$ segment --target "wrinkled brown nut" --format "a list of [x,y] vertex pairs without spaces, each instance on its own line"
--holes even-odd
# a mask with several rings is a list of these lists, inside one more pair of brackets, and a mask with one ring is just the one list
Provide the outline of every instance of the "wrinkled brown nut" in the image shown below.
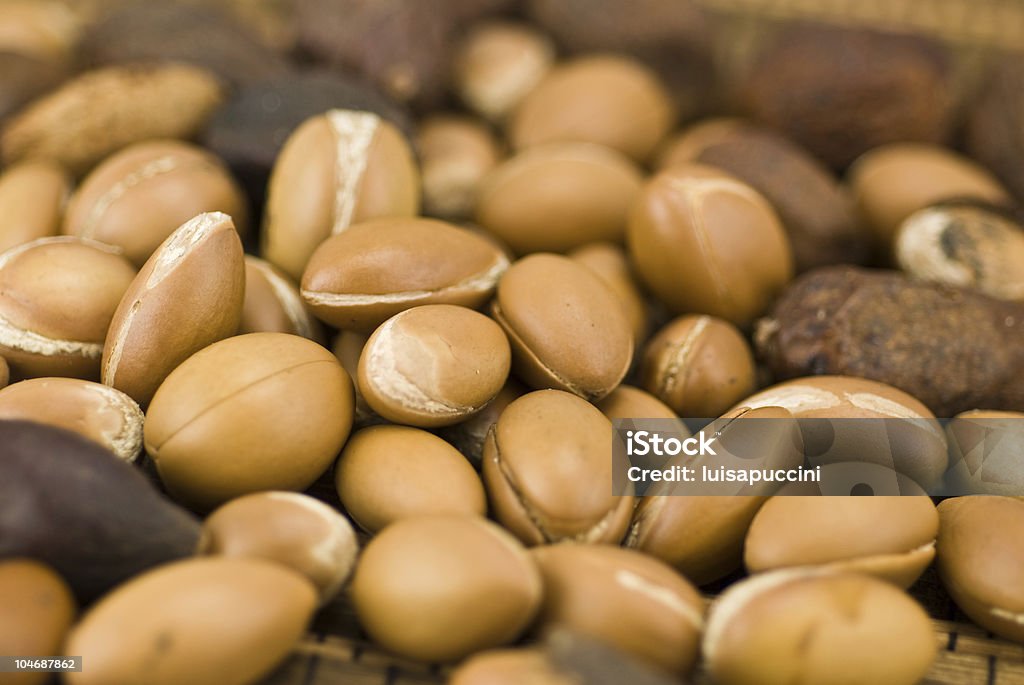
[[[22,657],[45,657],[60,654],[67,633],[75,617],[76,603],[70,589],[62,578],[48,566],[29,559],[12,558],[0,561],[0,642],[5,652]],[[4,685],[43,685],[52,678],[45,673],[5,673],[3,679]]]
[[499,161],[501,154],[498,141],[488,127],[473,118],[450,115],[435,115],[423,121],[418,131],[417,144],[421,159],[424,214],[452,220],[464,219],[471,216],[476,205],[478,192],[482,179]]
[[497,396],[475,415],[457,424],[439,429],[439,435],[456,448],[479,470],[482,465],[484,447],[489,430],[497,421],[504,409],[512,402],[529,391],[513,377],[510,377]]
[[959,494],[1012,496],[1024,489],[1024,412],[973,410],[956,415],[945,427],[949,447],[951,466],[947,479],[948,492]]
[[650,317],[646,300],[639,287],[631,267],[628,256],[619,245],[607,242],[596,242],[587,244],[570,251],[567,256],[592,271],[617,294],[624,307],[634,332],[634,350],[639,349],[647,337]]
[[70,190],[70,180],[65,172],[56,164],[46,161],[29,161],[9,167],[0,178],[0,216],[5,217],[0,227],[0,252],[37,239],[56,235],[59,231]]
[[297,285],[278,269],[266,261],[250,255],[245,255],[245,272],[246,276],[245,295],[239,333],[276,332],[298,335],[321,343],[325,338],[323,327],[306,308]]

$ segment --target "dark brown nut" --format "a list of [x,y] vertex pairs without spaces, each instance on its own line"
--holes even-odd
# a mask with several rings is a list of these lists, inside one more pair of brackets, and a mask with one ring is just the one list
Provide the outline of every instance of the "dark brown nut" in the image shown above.
[[871,685],[882,682],[898,685],[912,685],[921,681],[935,657],[937,648],[933,627],[925,611],[905,593],[883,582],[857,574],[835,573],[798,569],[765,574],[734,584],[712,605],[702,649],[711,675],[721,685],[779,685],[796,682],[811,682],[821,685]]
[[849,171],[848,183],[858,210],[878,249],[888,256],[901,223],[914,212],[944,200],[968,198],[998,204],[1006,204],[1010,199],[1002,186],[987,170],[947,149],[936,146],[908,143],[895,143],[872,150],[859,158]]
[[690,670],[696,662],[703,622],[704,603],[701,597],[690,583],[665,564],[638,552],[602,545],[566,545],[542,546],[531,551],[544,579],[544,600],[538,619],[537,630],[544,633],[563,627],[606,642],[660,669],[673,673],[683,673]]
[[59,231],[70,190],[70,180],[65,172],[57,165],[46,161],[30,161],[9,167],[0,178],[0,216],[4,217],[0,230],[0,253],[17,246],[37,239],[56,235]]
[[332,110],[309,119],[293,132],[278,156],[270,181],[264,226],[262,256],[296,280],[300,280],[312,253],[326,240],[347,230],[352,224],[383,216],[415,216],[419,211],[420,179],[408,142],[394,126],[373,113],[348,110]]
[[358,542],[352,526],[342,514],[319,500],[303,494],[288,492],[262,492],[237,498],[214,511],[205,521],[196,554],[223,557],[262,559],[279,564],[306,577],[316,588],[321,605],[336,596],[353,570],[358,552]]
[[0,52],[0,122],[4,121],[21,110],[27,104],[58,87],[69,75],[69,65],[10,52]]
[[108,328],[120,301],[135,277],[135,269],[113,247],[74,237],[49,237],[23,244],[0,254],[0,352],[6,359],[15,377],[64,376],[99,379],[99,364]]
[[945,417],[976,408],[1024,410],[1024,391],[1015,380],[1024,365],[1024,352],[1014,343],[1024,332],[1024,316],[1018,304],[1002,302],[968,290],[913,281],[896,272],[873,272],[854,268],[828,267],[809,273],[791,286],[777,302],[771,316],[760,323],[755,339],[757,353],[779,379],[816,374],[841,374],[878,380],[905,391],[927,405],[936,415]]
[[620,245],[607,242],[596,242],[587,244],[570,251],[567,256],[589,269],[616,293],[622,303],[633,330],[635,351],[644,342],[648,334],[650,316],[647,303],[638,285],[630,264],[628,256]]
[[105,449],[78,435],[53,427],[28,422],[0,421],[0,442],[4,450],[4,477],[0,479],[0,558],[29,557],[50,565],[65,578],[79,599],[87,602],[147,568],[192,555],[199,536],[199,526],[194,517],[165,499],[137,469],[123,462]]
[[[106,685],[112,683],[192,683],[196,685],[240,685],[257,681],[283,660],[301,637],[315,610],[316,596],[312,584],[298,574],[270,562],[253,559],[199,558],[168,565],[132,579],[93,606],[71,632],[67,644],[68,654],[82,655],[89,666],[66,677],[67,685]],[[154,674],[153,649],[159,649],[159,675]]]
[[129,287],[113,316],[103,349],[102,382],[124,392],[145,407],[165,377],[189,356],[213,343],[236,333],[240,322],[244,297],[245,275],[241,242],[230,217],[217,211],[197,216],[174,231],[149,259]]
[[78,433],[104,447],[125,461],[134,462],[141,453],[144,415],[135,401],[116,389],[97,383],[76,379],[54,378],[40,378],[20,382],[0,390],[0,420],[22,420],[51,425]]
[[331,353],[315,343],[298,336],[276,333],[255,333],[223,340],[192,356],[174,370],[159,387],[147,414],[144,434],[146,451],[152,458],[169,493],[196,508],[209,509],[241,495],[264,490],[304,490],[329,468],[348,436],[352,425],[353,401],[351,380]]
[[793,261],[787,236],[775,212],[765,198],[752,188],[725,172],[698,165],[679,165],[657,175],[646,184],[633,207],[627,234],[630,252],[639,275],[658,298],[675,313],[701,313],[719,317],[744,327],[764,311],[793,275]]
[[351,591],[359,622],[375,640],[396,654],[426,661],[455,661],[476,652],[514,641],[532,621],[541,603],[542,581],[534,562],[518,542],[501,528],[479,517],[447,515],[411,518],[394,523],[369,542],[358,563]]
[[439,435],[461,452],[478,471],[482,467],[484,447],[488,433],[506,407],[512,402],[529,391],[513,377],[510,377],[497,396],[480,411],[468,419],[452,426],[440,428]]
[[530,25],[508,21],[493,21],[471,27],[457,50],[454,67],[455,88],[464,103],[476,113],[494,122],[501,122],[542,79],[555,62],[555,48],[550,38]]
[[498,284],[497,296],[492,303],[492,315],[509,337],[512,348],[513,369],[519,378],[534,389],[553,388],[569,391],[592,401],[602,399],[617,387],[629,368],[633,353],[633,338],[625,312],[614,292],[589,270],[565,257],[549,254],[535,254],[520,260],[511,266]]
[[3,161],[8,164],[27,158],[53,159],[75,174],[83,174],[103,158],[130,144],[148,139],[163,138],[189,139],[199,132],[221,101],[221,87],[209,72],[187,65],[109,67],[84,73],[22,111],[5,126],[0,136]]
[[950,450],[951,467],[946,478],[948,492],[960,494],[995,495],[1011,496],[1024,491],[1024,413],[1017,412],[974,410],[958,414],[946,426],[946,435]]
[[[610,421],[632,419],[665,419],[674,420],[679,417],[673,410],[653,395],[636,387],[623,384],[595,405]],[[681,428],[686,424],[680,423]]]
[[689,126],[665,140],[656,157],[654,165],[655,169],[662,170],[678,164],[692,164],[705,150],[721,143],[727,143],[751,129],[760,130],[755,123],[741,117],[723,116],[716,116],[703,119]]
[[1016,580],[1024,563],[1024,555],[1018,542],[1024,530],[1024,499],[1003,497],[961,497],[946,500],[939,505],[940,524],[937,565],[944,585],[956,603],[973,621],[1002,637],[1024,643],[1024,588]]
[[649,158],[675,122],[676,113],[669,94],[657,75],[643,64],[629,57],[618,55],[596,55],[577,58],[554,67],[518,105],[510,119],[508,134],[512,145],[518,149],[553,142],[588,142],[610,147],[641,163]]
[[204,150],[180,141],[148,141],[127,147],[99,164],[81,183],[68,205],[63,226],[63,233],[96,240],[123,249],[126,257],[138,267],[142,266],[158,247],[182,224],[201,213],[219,211],[230,215],[238,232],[244,235],[248,228],[246,200],[221,161]]
[[371,331],[396,314],[415,306],[430,304],[453,304],[474,308],[486,303],[508,265],[508,258],[493,243],[481,235],[436,220],[410,218],[406,219],[382,219],[361,223],[327,240],[312,256],[302,280],[302,296],[315,315],[323,321],[343,330]]
[[970,106],[966,134],[966,146],[970,156],[982,163],[985,167],[992,170],[1015,196],[1018,202],[1024,200],[1024,174],[1018,162],[1024,151],[1024,127],[1020,126],[1024,118],[1024,84],[1020,60],[1015,56],[1008,56],[991,70],[990,79]]
[[245,271],[246,277],[245,296],[239,330],[240,334],[259,332],[277,332],[298,335],[320,343],[326,338],[322,326],[310,313],[303,302],[297,285],[278,269],[266,261],[250,255],[245,255]]
[[920,36],[881,33],[868,30],[812,24],[794,26],[777,36],[777,40],[756,56],[738,88],[741,108],[766,126],[777,129],[834,168],[843,168],[869,149],[897,141],[945,142],[949,138],[954,120],[953,83],[947,57],[942,47]]
[[477,196],[482,179],[499,161],[501,154],[498,141],[488,127],[471,118],[448,115],[435,115],[423,121],[418,132],[417,145],[421,160],[424,210],[426,214],[452,220],[465,219],[471,216],[477,203]]
[[633,497],[612,495],[612,424],[592,405],[571,394],[556,390],[542,390],[525,395],[510,404],[490,431],[484,450],[483,477],[495,518],[529,546],[564,541],[619,543],[625,533],[633,506]]
[[[32,560],[15,558],[0,561],[0,643],[5,653],[22,657],[51,657],[60,653],[67,633],[75,617],[76,603],[70,589],[61,577],[47,566]],[[6,673],[3,678],[4,685],[45,685],[52,677],[44,673],[23,672],[14,674]]]
[[564,672],[555,667],[543,650],[536,648],[521,648],[519,649],[498,649],[481,652],[466,660],[452,673],[447,685],[577,685],[578,681],[572,674]]
[[684,316],[674,320],[661,329],[647,344],[641,368],[642,385],[681,416],[695,418],[716,418],[741,399],[751,394],[756,389],[756,376],[753,356],[747,342],[736,328],[728,322],[708,316]]
[[436,514],[459,514],[484,516],[486,512],[486,498],[482,483],[470,464],[456,449],[440,438],[424,430],[401,426],[373,426],[356,432],[347,443],[336,466],[335,483],[342,504],[346,511],[361,528],[373,535],[398,520]]
[[562,252],[596,241],[622,242],[630,206],[641,189],[642,177],[638,168],[631,161],[614,150],[597,145],[575,142],[542,145],[520,152],[497,167],[484,179],[479,190],[475,222],[505,242],[518,254],[546,251]]

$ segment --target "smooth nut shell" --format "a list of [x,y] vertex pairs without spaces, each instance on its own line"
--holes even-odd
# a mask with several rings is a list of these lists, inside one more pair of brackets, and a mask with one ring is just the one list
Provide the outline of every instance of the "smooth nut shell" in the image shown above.
[[472,215],[482,179],[501,159],[501,151],[496,137],[486,125],[472,118],[447,115],[435,115],[423,121],[419,127],[417,142],[421,163],[425,214],[453,220],[464,219]]
[[[623,384],[595,405],[610,421],[630,419],[661,419],[674,420],[679,417],[673,410],[653,395],[641,389]],[[685,424],[679,423],[680,428],[685,430]]]
[[627,254],[619,245],[608,242],[597,242],[584,245],[569,252],[567,256],[589,269],[595,274],[618,295],[633,329],[635,350],[642,345],[648,334],[650,316],[647,302],[637,283]]
[[572,675],[558,670],[542,650],[534,648],[488,650],[474,655],[465,661],[451,673],[448,685],[577,685],[578,679]]
[[246,277],[245,296],[239,330],[240,334],[259,332],[276,332],[298,335],[320,343],[325,339],[323,328],[307,309],[297,285],[285,274],[268,262],[250,255],[245,255],[245,271]]
[[[29,559],[12,558],[0,561],[0,649],[7,655],[26,657],[50,657],[60,654],[66,633],[70,629],[76,613],[76,602],[64,580],[48,566]],[[5,685],[42,685],[50,680],[51,676],[45,673],[4,673],[2,681]]]
[[0,253],[17,246],[41,238],[56,235],[60,228],[66,203],[71,190],[70,179],[60,166],[49,161],[37,160],[13,165],[0,176],[0,216],[4,217],[0,230]]

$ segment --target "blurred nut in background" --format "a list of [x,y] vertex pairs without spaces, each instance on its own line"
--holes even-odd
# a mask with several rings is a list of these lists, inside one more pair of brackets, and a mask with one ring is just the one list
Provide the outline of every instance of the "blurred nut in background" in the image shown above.
[[324,337],[323,327],[306,308],[297,285],[270,263],[247,254],[245,260],[246,285],[245,296],[239,333],[276,332],[298,335],[322,344]]
[[0,216],[4,217],[0,229],[0,252],[37,239],[56,235],[59,231],[67,201],[71,191],[71,183],[66,173],[56,164],[46,161],[29,161],[8,167],[0,178]]
[[1019,202],[1024,201],[1024,172],[1019,163],[1024,151],[1024,73],[1019,56],[1010,54],[990,71],[989,80],[970,107],[966,133],[966,145],[968,154],[996,174]]
[[559,670],[551,662],[545,653],[539,648],[525,648],[497,649],[480,652],[464,661],[451,675],[448,685],[520,685],[527,682],[533,685],[575,685],[578,681],[575,677]]
[[648,304],[639,288],[627,255],[620,245],[608,242],[596,242],[582,245],[567,254],[571,259],[591,270],[619,297],[633,330],[634,338],[634,351],[639,350],[648,334],[649,318]]
[[[28,559],[13,558],[0,560],[0,647],[5,653],[28,656],[59,654],[76,614],[76,603],[67,584],[55,571],[44,564]],[[47,673],[25,673],[4,674],[3,685],[42,685],[52,678]]]
[[81,28],[80,22],[66,4],[47,0],[8,0],[0,4],[0,51],[16,53],[54,62],[67,61],[75,49]]
[[500,160],[499,143],[487,126],[472,118],[453,115],[436,115],[421,122],[417,139],[421,159],[424,213],[430,215],[453,220],[469,218],[473,214],[481,181]]
[[4,122],[30,102],[59,86],[70,74],[68,65],[45,60],[23,54],[8,52],[0,52],[0,122]]
[[[636,387],[623,384],[595,405],[610,421],[632,419],[663,419],[674,420],[678,418],[677,414],[669,407],[653,395]],[[687,432],[683,423],[679,421],[678,425],[681,431]]]

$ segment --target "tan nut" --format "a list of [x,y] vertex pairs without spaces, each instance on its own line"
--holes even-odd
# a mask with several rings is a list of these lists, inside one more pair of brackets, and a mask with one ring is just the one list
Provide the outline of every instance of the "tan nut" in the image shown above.
[[16,164],[7,169],[0,178],[0,216],[4,217],[0,230],[0,252],[45,237],[56,235],[59,231],[68,197],[71,190],[70,179],[61,167],[51,162],[39,160]]
[[634,335],[634,348],[639,349],[649,335],[649,309],[645,298],[640,290],[627,255],[620,245],[608,242],[595,242],[578,247],[567,254],[570,258],[594,272],[617,294],[625,309],[627,317],[631,323]]
[[[8,558],[0,562],[0,644],[7,653],[22,657],[46,657],[60,654],[67,632],[71,628],[76,612],[76,602],[66,582],[52,568],[31,559]],[[51,680],[52,676],[41,672],[4,673],[3,685],[43,685]]]
[[485,125],[471,118],[448,115],[435,115],[422,122],[419,128],[418,141],[422,170],[424,212],[429,215],[452,220],[466,219],[473,213],[482,179],[499,162],[501,154],[496,137]]
[[266,261],[250,255],[245,255],[245,271],[246,277],[245,296],[239,333],[276,332],[298,335],[321,343],[325,337],[322,325],[308,310],[295,283],[278,269]]

